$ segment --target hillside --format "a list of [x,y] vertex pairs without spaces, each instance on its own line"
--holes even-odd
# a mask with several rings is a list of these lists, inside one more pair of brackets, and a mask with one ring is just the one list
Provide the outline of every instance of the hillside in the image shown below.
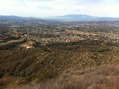
[[[12,84],[15,85],[12,87],[15,87],[17,85],[26,84],[30,82],[35,83],[59,76],[59,74],[63,73],[65,71],[77,70],[84,69],[84,68],[98,66],[104,64],[108,64],[112,65],[114,64],[118,64],[119,59],[118,61],[119,55],[118,57],[119,52],[119,48],[115,46],[110,46],[109,44],[103,45],[104,42],[102,41],[98,41],[94,40],[86,41],[85,40],[83,41],[67,43],[51,44],[37,48],[29,49],[19,48],[4,50],[0,50],[0,59],[1,57],[0,64],[0,84],[1,88],[7,87],[8,86]],[[7,79],[7,80],[5,79],[6,77]]]
[[[23,21],[13,21],[6,20],[8,21],[1,21],[0,26],[0,89],[57,89],[96,89],[95,86],[99,89],[106,89],[108,85],[113,89],[112,87],[117,87],[114,89],[118,89],[118,84],[116,82],[118,78],[119,53],[119,30],[118,21],[110,22],[74,22],[59,22],[55,23],[38,21],[27,21],[29,20]],[[75,74],[78,73],[80,74]]]
[[104,65],[100,65],[102,66],[94,67],[86,68],[81,70],[73,71],[75,70],[70,71],[66,71],[63,73],[57,78],[51,79],[38,84],[33,85],[31,86],[30,84],[22,86],[18,88],[15,89],[118,89],[119,87],[119,74],[118,76],[119,69],[118,71],[119,66],[114,66]]

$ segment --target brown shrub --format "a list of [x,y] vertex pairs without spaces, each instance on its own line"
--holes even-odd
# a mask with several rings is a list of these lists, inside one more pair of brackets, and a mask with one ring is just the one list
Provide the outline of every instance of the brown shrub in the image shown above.
[[[104,65],[104,66],[95,67],[91,68],[87,68],[83,70],[77,71],[64,72],[62,75],[57,78],[53,79],[50,79],[46,81],[40,83],[32,86],[32,85],[28,84],[30,85],[23,86],[19,88],[16,89],[119,89],[119,72],[118,68],[119,68],[118,66],[108,66]],[[83,73],[83,74],[81,73],[82,71]]]

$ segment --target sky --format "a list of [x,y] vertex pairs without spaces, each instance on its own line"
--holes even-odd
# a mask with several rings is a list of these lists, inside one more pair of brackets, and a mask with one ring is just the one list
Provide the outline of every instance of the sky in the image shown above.
[[61,16],[69,14],[82,14],[94,16],[103,17],[119,17],[119,0],[0,0],[0,15],[13,15],[27,17],[38,17],[43,18],[55,16]]

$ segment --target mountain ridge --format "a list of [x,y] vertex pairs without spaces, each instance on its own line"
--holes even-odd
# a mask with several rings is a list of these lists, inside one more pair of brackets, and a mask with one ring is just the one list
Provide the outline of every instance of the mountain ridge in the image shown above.
[[19,20],[17,21],[22,20],[44,20],[59,21],[74,21],[78,22],[83,21],[118,21],[119,19],[119,17],[100,17],[87,15],[79,14],[67,14],[69,15],[60,16],[56,16],[47,18],[43,18],[31,17],[24,17],[12,15],[7,16],[3,15],[0,15],[0,20]]
[[79,14],[70,14],[68,15],[61,16],[57,16],[54,18],[58,20],[71,21],[115,21],[119,20],[119,18],[115,17],[100,17],[87,15]]

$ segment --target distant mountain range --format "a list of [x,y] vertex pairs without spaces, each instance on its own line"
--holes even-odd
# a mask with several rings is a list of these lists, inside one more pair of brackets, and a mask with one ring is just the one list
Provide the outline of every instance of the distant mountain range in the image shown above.
[[30,17],[26,17],[14,16],[4,16],[0,15],[0,20],[13,20],[17,21],[21,20],[19,21],[24,20],[42,20],[40,18]]
[[71,15],[60,16],[54,17],[51,19],[59,20],[63,21],[61,20],[66,21],[115,21],[119,20],[119,18],[105,17],[99,17],[87,15],[77,14],[69,14]]
[[70,15],[59,16],[48,18],[40,18],[30,17],[26,17],[12,16],[0,16],[0,20],[13,20],[17,21],[22,20],[45,20],[58,21],[115,21],[119,20],[119,18],[107,17],[99,17],[87,15],[77,14],[68,14]]

